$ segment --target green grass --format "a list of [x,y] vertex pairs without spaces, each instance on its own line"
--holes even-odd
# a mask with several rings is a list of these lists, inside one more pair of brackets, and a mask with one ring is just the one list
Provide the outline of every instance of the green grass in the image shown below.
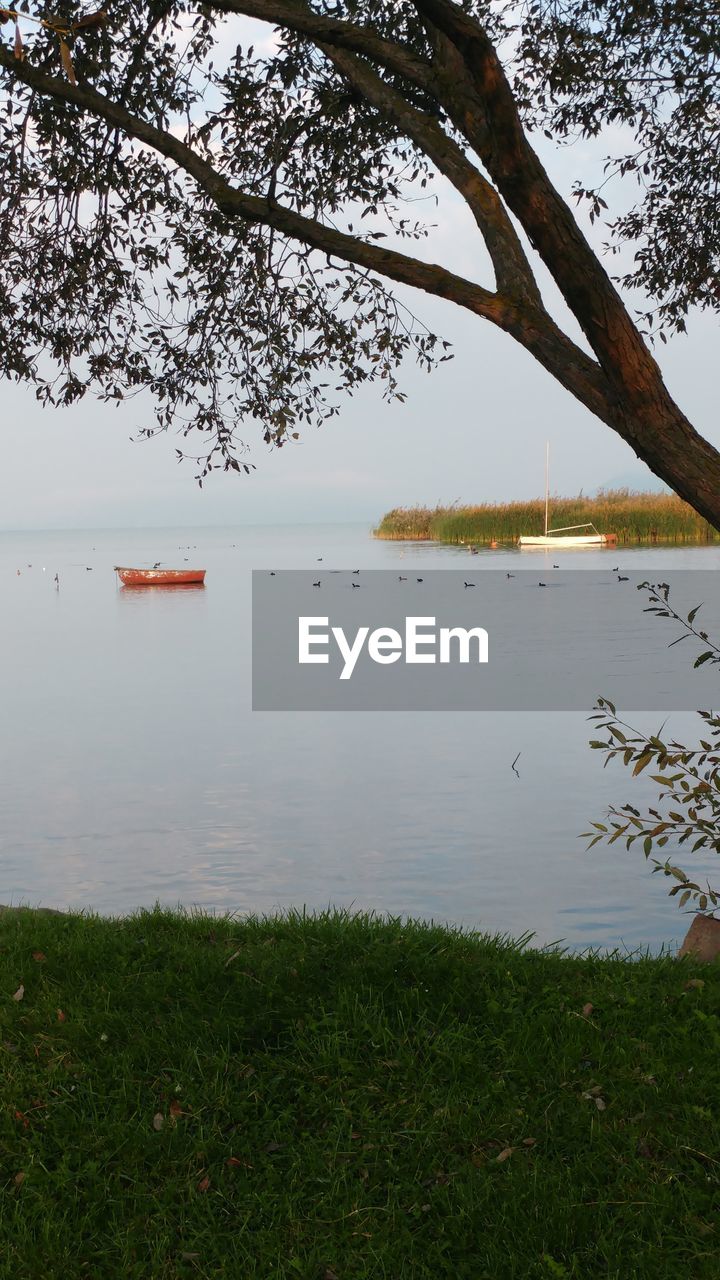
[[368,1280],[533,1280],[548,1277],[669,1280],[718,1276],[720,1141],[720,970],[667,959],[573,958],[428,926],[337,915],[236,921],[148,912],[119,921],[21,912],[0,916],[2,1098],[0,1276],[13,1278],[196,1277]]
[[[710,542],[720,539],[720,535],[686,503],[673,494],[637,493],[622,489],[601,492],[595,497],[551,498],[550,528],[593,522],[602,533],[615,535],[619,543]],[[520,535],[535,536],[544,532],[544,497],[524,502],[428,508],[395,508],[383,517],[375,532],[379,538],[410,540],[433,540],[451,543],[515,542]]]

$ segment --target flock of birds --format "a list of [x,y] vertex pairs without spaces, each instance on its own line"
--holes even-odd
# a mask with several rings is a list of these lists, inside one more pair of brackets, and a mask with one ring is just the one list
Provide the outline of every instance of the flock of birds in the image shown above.
[[[619,567],[615,566],[611,572],[616,573],[618,582],[629,582],[629,577],[620,573]],[[477,583],[464,580],[464,589],[475,588]],[[59,590],[59,576],[57,572],[54,576],[54,584]],[[407,576],[398,575],[398,582],[405,582],[409,580]],[[320,588],[322,584],[321,579],[317,579],[312,585],[316,588]],[[162,562],[154,562],[152,569],[160,569]],[[546,588],[548,584],[539,580],[537,586],[541,588]],[[506,579],[513,579],[516,575],[510,572],[506,572]],[[197,549],[189,545],[185,547],[179,547],[178,550]],[[424,577],[416,577],[415,582],[424,583]],[[352,571],[353,576],[358,576],[361,569],[356,569]],[[358,589],[360,584],[352,581],[351,586]],[[553,564],[553,569],[560,569],[559,564]],[[86,571],[92,571],[92,566],[85,566]],[[316,562],[321,563],[324,557],[318,557]],[[276,571],[270,571],[270,576],[276,576]],[[470,548],[472,554],[477,554],[474,548]],[[16,572],[19,577],[21,572],[19,567]],[[33,564],[28,564],[26,568],[31,569]],[[46,572],[45,565],[41,571]],[[188,557],[183,557],[186,562]]]
[[[621,573],[617,565],[611,570],[617,577],[618,582],[625,582],[629,581],[629,577]],[[474,582],[464,580],[464,589],[474,588],[478,585]],[[312,583],[313,587],[320,588],[323,581],[319,578]],[[400,583],[409,581],[408,576],[398,575],[398,580]],[[539,588],[546,588],[549,584],[540,580],[537,584]],[[513,573],[507,571],[506,576],[507,579],[513,579],[517,576]],[[425,578],[416,576],[415,581],[418,583],[423,583]],[[360,575],[360,568],[352,571],[353,576]],[[359,588],[360,584],[352,581],[351,586],[354,588]],[[557,570],[561,567],[557,564],[553,564],[552,568]],[[269,576],[276,576],[276,571],[269,571]],[[318,562],[322,562],[323,557],[317,557]],[[332,570],[331,573],[339,573],[339,570]]]

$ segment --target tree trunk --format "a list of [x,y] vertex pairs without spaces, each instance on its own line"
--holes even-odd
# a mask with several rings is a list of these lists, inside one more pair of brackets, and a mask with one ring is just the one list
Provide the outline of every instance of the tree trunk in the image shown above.
[[720,453],[696,431],[666,393],[659,401],[656,408],[644,414],[634,413],[621,403],[610,424],[657,476],[686,501],[716,529],[720,531]]

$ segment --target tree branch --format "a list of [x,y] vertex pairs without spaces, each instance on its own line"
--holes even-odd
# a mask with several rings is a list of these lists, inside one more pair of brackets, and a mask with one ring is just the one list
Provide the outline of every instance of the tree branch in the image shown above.
[[32,66],[27,60],[17,61],[9,50],[0,45],[0,65],[15,78],[44,95],[73,105],[120,128],[126,135],[144,143],[173,162],[193,178],[222,213],[270,226],[326,254],[336,256],[390,278],[455,302],[501,326],[508,305],[494,293],[435,264],[428,264],[390,249],[385,249],[335,229],[266,198],[256,196],[234,187],[207,161],[180,139],[142,119],[88,85],[46,75]]
[[395,121],[412,140],[416,142],[462,195],[473,214],[489,251],[495,272],[498,291],[511,305],[501,326],[525,346],[556,378],[600,417],[608,421],[608,386],[599,366],[568,338],[546,311],[529,263],[510,219],[498,194],[435,120],[410,104],[363,60],[352,54],[326,47],[320,42],[319,47],[355,88],[374,106]]
[[0,67],[39,93],[74,106],[112,124],[173,162],[193,179],[219,210],[228,216],[266,225],[312,248],[370,270],[382,276],[452,302],[494,324],[518,340],[556,378],[603,420],[612,423],[612,407],[606,381],[598,365],[570,340],[540,306],[531,301],[502,297],[440,266],[358,239],[264,197],[259,197],[235,188],[207,161],[176,136],[145,121],[88,85],[46,75],[25,60],[17,61],[9,50],[0,44]]
[[209,0],[212,10],[255,18],[308,37],[314,42],[353,52],[368,57],[391,72],[432,93],[433,81],[431,64],[403,45],[387,40],[369,27],[315,13],[301,0]]
[[[609,379],[635,404],[643,404],[649,395],[656,398],[660,371],[603,267],[586,240],[567,204],[557,191],[525,135],[515,100],[494,46],[482,26],[451,0],[412,0],[422,20],[446,36],[442,71],[436,58],[436,78],[443,106],[480,156],[498,190],[519,221],[551,273],[585,333]],[[626,361],[618,361],[618,349],[625,353]],[[633,369],[630,380],[625,376],[630,365]],[[448,54],[448,42],[455,54]]]
[[431,116],[410,104],[402,94],[384,81],[366,61],[353,54],[320,43],[319,46],[337,69],[368,102],[396,124],[431,160],[462,196],[472,213],[481,232],[492,261],[498,292],[509,298],[528,301],[539,307],[543,303],[529,263],[510,219],[497,193],[456,143]]

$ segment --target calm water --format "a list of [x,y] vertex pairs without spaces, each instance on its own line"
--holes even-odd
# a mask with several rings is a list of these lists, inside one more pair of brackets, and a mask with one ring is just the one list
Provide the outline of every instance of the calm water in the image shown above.
[[[331,568],[458,568],[469,559],[464,549],[374,541],[361,525],[265,528],[0,534],[2,625],[0,785],[0,901],[79,907],[114,913],[154,903],[243,911],[333,904],[456,922],[494,932],[533,933],[542,944],[562,938],[573,946],[674,944],[689,924],[665,896],[666,880],[650,876],[642,856],[616,847],[587,854],[578,834],[612,802],[650,800],[654,786],[643,778],[632,784],[620,766],[603,771],[601,758],[586,747],[590,728],[581,714],[325,713],[253,714],[250,709],[250,569]],[[607,554],[626,569],[720,568],[720,549],[564,553],[567,567],[607,565]],[[173,592],[118,589],[112,565],[185,562],[208,569],[206,590]],[[473,571],[519,565],[520,553],[498,551],[474,558]],[[695,717],[675,714],[669,724],[677,736],[695,737]],[[519,750],[519,779],[510,767]]]

